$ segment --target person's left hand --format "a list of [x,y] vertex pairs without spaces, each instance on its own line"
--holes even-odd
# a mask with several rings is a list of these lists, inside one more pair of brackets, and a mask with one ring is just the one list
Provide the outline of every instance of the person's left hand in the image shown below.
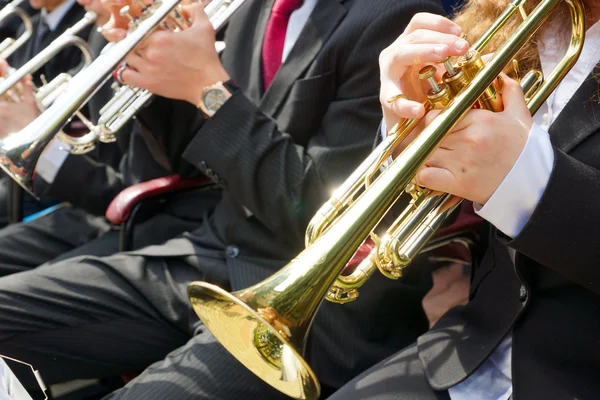
[[20,81],[21,89],[19,98],[15,101],[0,100],[0,137],[4,137],[9,134],[21,130],[41,114],[36,102],[34,93],[32,80],[30,74]]
[[[503,95],[504,111],[495,113],[487,110],[470,110],[442,142],[440,146],[417,174],[417,182],[424,187],[453,194],[483,205],[488,201],[510,171],[524,148],[533,122],[525,102],[523,93],[519,83],[503,75]],[[434,111],[425,116],[430,122],[439,112]]]
[[203,88],[218,82],[229,80],[229,76],[222,65],[215,47],[215,32],[210,21],[206,15],[202,4],[195,3],[191,5],[182,7],[182,14],[192,19],[191,26],[183,31],[175,32],[164,30],[158,30],[154,32],[126,57],[127,68],[120,74],[124,83],[133,86],[146,89],[153,93],[164,97],[186,101],[196,105],[200,102]]

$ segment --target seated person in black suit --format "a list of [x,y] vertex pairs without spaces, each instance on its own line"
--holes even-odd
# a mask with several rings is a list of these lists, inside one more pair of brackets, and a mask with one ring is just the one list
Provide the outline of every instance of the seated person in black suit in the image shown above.
[[[43,199],[51,198],[69,203],[73,206],[65,206],[31,221],[10,225],[0,231],[0,276],[31,269],[45,263],[84,254],[100,256],[109,255],[119,251],[119,232],[105,220],[104,214],[112,199],[121,191],[130,185],[168,175],[168,171],[155,161],[141,135],[128,124],[116,134],[117,143],[98,143],[93,151],[85,155],[72,155],[68,153],[69,146],[56,138],[46,149],[37,164],[34,185],[35,192]],[[155,215],[136,226],[133,244],[136,248],[161,243],[185,231],[194,230],[200,223],[206,211],[211,209],[220,196],[218,190],[201,194],[192,192],[172,197]],[[29,78],[25,81],[22,99],[17,103],[0,103],[0,125],[3,130],[14,131],[20,129],[40,113],[36,105]],[[110,81],[101,88],[91,100],[88,106],[92,121],[97,124],[100,110],[113,95]],[[110,14],[99,0],[80,0],[80,4],[88,11],[94,11],[98,17],[96,24],[100,27],[109,21]],[[100,53],[108,42],[94,29],[87,40],[95,53]]]
[[[495,113],[484,110],[471,110],[448,135],[417,175],[418,182],[424,186],[473,200],[477,213],[496,226],[489,238],[489,250],[472,275],[470,304],[452,309],[428,332],[414,344],[357,377],[333,396],[331,400],[396,398],[425,399],[596,399],[600,390],[597,372],[600,368],[600,322],[597,317],[600,310],[599,269],[600,209],[597,204],[600,193],[600,136],[597,68],[600,58],[597,42],[600,38],[600,8],[595,1],[583,1],[586,13],[578,23],[587,22],[586,39],[579,59],[560,84],[532,118],[518,82],[505,77],[502,91],[504,111]],[[402,117],[422,117],[425,111],[417,102],[423,100],[424,94],[415,74],[422,65],[436,63],[448,56],[465,54],[470,46],[458,37],[462,30],[472,44],[492,24],[509,1],[474,0],[468,2],[454,22],[432,15],[415,17],[406,31],[381,56],[382,100],[401,93],[407,97],[389,104],[382,102],[387,127]],[[563,57],[571,35],[570,14],[566,2],[562,2],[535,36],[518,55],[520,74],[540,66],[547,76]],[[495,38],[483,52],[493,52],[515,32],[521,19],[518,15]],[[531,14],[534,4],[528,3],[525,11]]]
[[[29,3],[32,8],[40,12],[32,18],[33,32],[32,38],[12,54],[7,60],[11,67],[18,69],[83,17],[85,13],[84,8],[78,5],[75,0],[30,0]],[[38,87],[42,84],[41,75],[49,82],[60,73],[70,71],[79,67],[83,59],[81,51],[74,46],[70,46],[61,51],[39,70],[33,74],[33,83]],[[8,198],[14,195],[18,187],[7,177],[2,172],[0,180],[0,226],[6,225],[9,221]],[[23,215],[30,215],[56,203],[55,200],[46,199],[41,202],[26,194],[22,203]],[[85,39],[89,36],[92,26],[90,26],[80,32],[79,36]],[[21,34],[25,27],[20,26],[17,35]]]
[[[36,365],[47,383],[140,370],[145,370],[109,399],[188,399],[283,398],[233,359],[201,324],[189,305],[185,290],[191,280],[207,280],[233,291],[257,282],[281,268],[303,249],[306,224],[330,193],[372,149],[373,133],[381,121],[377,56],[404,27],[414,13],[425,11],[441,13],[441,5],[434,0],[368,1],[347,0],[290,2],[246,2],[231,20],[225,33],[226,48],[220,60],[215,51],[215,31],[197,4],[185,9],[193,23],[183,32],[156,31],[127,57],[128,67],[121,75],[126,82],[178,100],[157,97],[139,116],[137,123],[157,158],[166,162],[172,171],[188,176],[210,175],[225,188],[222,199],[198,229],[163,244],[109,257],[78,257],[0,278],[0,321],[14,321],[0,326],[0,351]],[[376,274],[363,288],[359,301],[345,305],[325,304],[315,320],[306,354],[326,390],[339,387],[351,377],[407,344],[428,327],[420,302],[431,285],[420,281],[418,274],[401,282],[392,282]],[[206,113],[199,110],[205,89],[214,85],[228,98],[218,109],[204,106]],[[289,23],[284,30],[273,27],[281,18]],[[386,304],[373,313],[373,304]]]

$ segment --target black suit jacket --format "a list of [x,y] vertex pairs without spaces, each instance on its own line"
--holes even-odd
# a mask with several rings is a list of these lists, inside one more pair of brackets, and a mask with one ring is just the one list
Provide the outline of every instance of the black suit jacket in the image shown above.
[[598,101],[598,81],[592,75],[582,85],[550,128],[550,137],[555,150],[555,164],[547,187],[529,222],[513,241],[496,231],[491,236],[491,245],[479,268],[475,269],[472,282],[470,303],[466,306],[457,307],[446,314],[433,329],[418,339],[419,353],[429,381],[434,388],[445,389],[463,380],[488,357],[508,332],[513,331],[512,375],[515,399],[597,399],[600,392],[598,373],[600,369],[600,268],[600,247],[597,242],[600,237],[600,108]]
[[[155,161],[139,131],[133,129],[133,123],[124,126],[116,135],[116,142],[110,143],[97,143],[95,149],[84,155],[69,155],[59,170],[53,182],[49,184],[39,177],[34,178],[34,187],[37,194],[44,198],[51,198],[69,202],[76,206],[96,215],[103,215],[113,198],[128,186],[167,175],[170,173]],[[102,86],[86,105],[92,122],[97,124],[100,109],[113,97],[112,85],[113,81],[109,80],[106,84]],[[108,42],[94,29],[90,34],[88,42],[95,53],[99,54]]]
[[[82,57],[81,51],[72,45],[60,52],[35,73],[33,74],[34,82],[37,86],[41,85],[40,75],[44,75],[49,82],[60,73],[65,72],[74,72],[74,69],[81,65]],[[39,48],[42,49],[46,47],[66,30],[80,20],[85,15],[85,10],[75,2],[63,17],[55,30],[47,33],[41,43]],[[38,13],[32,20],[34,31],[32,38],[16,51],[12,55],[8,60],[11,66],[18,68],[22,66],[34,56],[33,47],[40,21],[41,15]],[[0,221],[6,220],[5,216],[8,206],[7,198],[14,198],[13,193],[22,190],[19,186],[13,183],[9,183],[9,178],[3,173],[1,173],[3,181],[0,187]],[[32,196],[26,194],[24,198],[24,203],[23,207],[26,214],[38,211],[48,205],[37,202]],[[88,26],[78,34],[83,38],[87,38],[91,32],[92,26]],[[22,34],[23,28],[22,26],[17,34],[18,35]],[[43,193],[43,191],[38,191],[38,193]],[[59,197],[59,201],[64,199]]]
[[[157,256],[193,255],[207,279],[233,290],[249,286],[276,272],[303,249],[305,228],[309,220],[331,193],[372,149],[373,135],[380,121],[378,56],[381,50],[396,40],[416,11],[442,12],[440,4],[432,0],[321,0],[317,4],[294,47],[265,94],[262,89],[261,68],[261,44],[273,0],[246,1],[231,21],[225,35],[226,48],[222,57],[223,65],[243,90],[234,94],[212,118],[204,122],[199,111],[187,104],[159,99],[140,115],[147,135],[152,135],[157,148],[174,170],[188,174],[192,168],[210,175],[225,187],[223,198],[208,221],[198,230],[180,240],[170,241],[168,246],[145,252]],[[376,275],[362,290],[359,301],[344,306],[324,304],[313,327],[307,355],[324,386],[337,387],[364,369],[407,344],[428,327],[419,302],[428,288],[399,284]],[[212,271],[227,271],[228,281],[215,282]]]
[[[41,84],[40,77],[43,73],[48,82],[61,73],[73,70],[80,66],[83,59],[80,50],[74,46],[70,46],[61,51],[33,75],[35,85]],[[66,30],[82,19],[85,14],[85,9],[75,2],[62,19],[55,30],[49,32],[40,43],[39,50],[43,49],[46,47]],[[28,42],[11,55],[8,61],[11,66],[17,68],[23,65],[35,55],[33,49],[38,27],[40,22],[41,14],[32,17],[32,22],[34,29],[33,35]],[[93,25],[89,25],[77,35],[85,39],[90,35]],[[21,27],[17,34],[20,35],[23,28]]]

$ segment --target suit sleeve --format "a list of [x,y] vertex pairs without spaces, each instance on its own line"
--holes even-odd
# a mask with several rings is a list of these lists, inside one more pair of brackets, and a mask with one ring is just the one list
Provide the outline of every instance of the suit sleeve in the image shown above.
[[[424,11],[423,2],[401,2],[370,23],[356,42],[346,60],[341,60],[341,66],[332,79],[336,80],[336,96],[330,103],[318,129],[304,147],[295,143],[288,133],[279,131],[274,120],[265,115],[247,98],[238,92],[210,119],[206,121],[193,138],[183,155],[188,162],[200,169],[208,167],[219,175],[234,198],[265,226],[274,231],[285,231],[293,243],[302,240],[307,223],[317,209],[370,151],[382,115],[378,99],[379,83],[378,57],[380,52],[397,38],[415,12]],[[432,12],[438,11],[434,6]]]
[[519,252],[545,266],[555,270],[570,280],[600,295],[600,246],[598,240],[600,236],[600,171],[555,148],[555,158],[553,170],[544,194],[528,222],[518,236],[507,244]]
[[58,172],[52,184],[47,184],[41,179],[36,178],[34,183],[36,192],[42,196],[69,202],[95,215],[103,215],[113,198],[125,187],[121,173],[110,165],[98,161],[87,155],[69,155]]

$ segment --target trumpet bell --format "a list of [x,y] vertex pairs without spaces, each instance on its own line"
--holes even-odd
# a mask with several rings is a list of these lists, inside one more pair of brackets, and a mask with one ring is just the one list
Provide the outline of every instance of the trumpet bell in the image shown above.
[[[274,308],[268,306],[273,300],[271,291],[260,289],[258,285],[241,291],[230,293],[214,285],[203,282],[192,282],[188,288],[188,295],[194,310],[201,318],[204,324],[224,347],[247,368],[276,389],[289,396],[298,399],[317,399],[320,393],[320,386],[316,376],[308,364],[301,356],[305,340],[306,332],[296,332],[298,336],[295,341],[291,340],[292,333],[285,323],[278,323],[280,318]],[[265,296],[260,293],[270,293]]]

